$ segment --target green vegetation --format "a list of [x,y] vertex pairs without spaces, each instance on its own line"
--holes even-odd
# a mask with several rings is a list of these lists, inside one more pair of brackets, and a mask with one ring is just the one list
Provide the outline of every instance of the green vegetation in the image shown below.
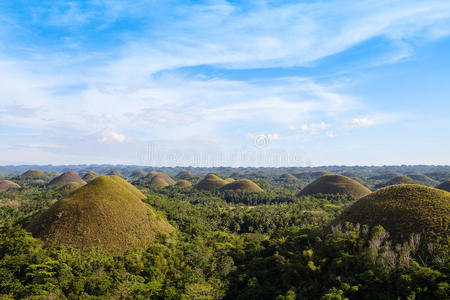
[[439,237],[445,240],[448,239],[450,214],[450,193],[433,188],[412,184],[414,185],[397,185],[386,187],[375,192],[360,199],[341,214],[334,223],[349,222],[363,224],[367,224],[371,226],[377,225],[381,225],[386,228],[395,240],[408,239],[411,233],[417,233]]
[[450,192],[450,180],[446,180],[448,181],[443,182],[435,187],[438,189],[444,190]]
[[232,181],[233,182],[227,184],[220,189],[223,190],[231,190],[236,191],[241,190],[239,191],[255,192],[259,193],[265,191],[255,183],[252,181],[248,179],[238,179],[240,180]]
[[139,247],[144,247],[150,245],[157,235],[163,233],[169,233],[173,230],[167,223],[141,201],[145,197],[141,192],[118,176],[100,176],[85,186],[76,190],[56,203],[40,216],[33,220],[27,228],[35,236],[59,244],[85,249],[96,245],[112,253],[118,253],[124,250]]
[[77,183],[81,185],[83,185],[87,183],[76,173],[72,171],[67,171],[55,178],[50,181],[48,185],[49,188],[57,188],[62,187],[70,183]]
[[175,186],[180,187],[187,187],[192,186],[192,183],[186,180],[179,180],[175,185]]
[[[212,189],[182,188],[170,185],[159,189],[141,177],[130,183],[117,176],[102,176],[81,187],[73,183],[61,188],[51,189],[45,184],[32,184],[26,180],[21,189],[8,189],[0,194],[0,299],[267,299],[450,299],[450,260],[448,238],[448,192],[422,186],[392,186],[372,193],[355,202],[355,197],[349,194],[325,194],[297,195],[298,190],[312,182],[317,169],[241,169],[237,180],[226,185],[238,184],[244,176],[266,192],[259,193],[236,189]],[[330,167],[323,170],[360,178],[372,186],[381,182],[370,177],[390,170],[401,174],[422,173],[440,168],[412,168],[357,167],[347,168]],[[196,175],[217,172],[225,178],[237,170],[229,168],[195,170]],[[160,173],[177,174],[183,169],[162,168],[151,174],[151,178],[165,178]],[[79,170],[91,169],[103,174],[116,167],[110,166],[82,166]],[[116,168],[131,180],[134,169],[129,166]],[[297,180],[287,181],[280,178],[283,173],[295,174]],[[208,175],[207,178],[227,183],[216,175]],[[198,176],[190,181],[196,184]]]
[[288,181],[296,181],[297,179],[296,177],[291,174],[287,173],[285,173],[281,175],[280,178],[280,179]]
[[359,198],[366,195],[370,193],[371,191],[356,181],[350,178],[340,175],[331,174],[327,174],[322,176],[311,183],[301,190],[298,195],[327,194],[343,194],[350,195],[356,198]]
[[188,180],[195,178],[195,177],[191,172],[186,170],[183,170],[179,172],[176,176],[176,178]]

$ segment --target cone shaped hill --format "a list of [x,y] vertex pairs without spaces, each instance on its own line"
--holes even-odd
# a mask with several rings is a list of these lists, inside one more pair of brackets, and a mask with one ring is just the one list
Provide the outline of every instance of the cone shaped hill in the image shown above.
[[339,194],[350,195],[356,198],[360,198],[372,192],[369,189],[352,179],[345,176],[332,174],[328,174],[320,177],[311,183],[309,184],[298,193],[298,196],[317,194]]
[[227,184],[220,189],[223,190],[238,190],[252,192],[264,192],[264,190],[255,183],[252,181],[248,179],[241,179],[237,180]]
[[371,226],[379,224],[383,226],[390,234],[394,241],[400,241],[408,239],[411,233],[422,233],[428,236],[438,236],[447,239],[449,233],[448,228],[450,217],[450,193],[442,190],[415,184],[408,184],[404,185],[395,185],[380,189],[360,199],[344,211],[334,222],[336,224],[348,221],[354,223],[367,224]]
[[198,183],[197,183],[195,187],[200,190],[207,190],[211,191],[214,190],[218,190],[227,184],[227,182],[222,179],[215,174],[214,173],[210,173],[203,179]]
[[82,172],[80,175],[83,180],[87,182],[89,182],[93,180],[94,179],[100,175],[93,171],[88,171],[86,172]]
[[183,188],[186,187],[192,186],[192,183],[186,180],[182,179],[183,180],[179,180],[175,185],[175,186]]
[[450,192],[450,180],[446,180],[448,181],[443,182],[435,187],[438,189],[445,190],[445,191]]
[[159,188],[165,187],[171,185],[175,185],[176,181],[170,177],[170,176],[165,173],[162,172],[152,171],[144,177],[138,180],[137,183],[147,185],[153,186]]
[[72,171],[67,171],[57,177],[53,179],[49,182],[48,187],[53,188],[57,188],[62,187],[70,183],[77,183],[81,185],[83,185],[87,183],[76,173]]
[[194,176],[190,171],[186,170],[183,170],[179,172],[176,176],[177,178],[182,179],[188,180],[191,179],[195,178],[195,174]]
[[10,189],[17,189],[21,186],[11,181],[7,180],[0,180],[0,192],[6,191]]
[[280,178],[281,180],[290,181],[296,181],[297,179],[296,177],[289,173],[285,173],[281,175],[280,174]]
[[96,178],[86,185],[76,190],[57,202],[41,215],[36,218],[26,227],[34,236],[54,243],[84,249],[95,246],[115,254],[131,249],[149,246],[158,234],[168,234],[173,231],[173,227],[155,213],[152,208],[142,202],[144,195],[136,188],[118,176],[107,176],[103,175]]
[[16,177],[19,180],[47,180],[49,176],[40,170],[35,169],[31,169],[20,175]]

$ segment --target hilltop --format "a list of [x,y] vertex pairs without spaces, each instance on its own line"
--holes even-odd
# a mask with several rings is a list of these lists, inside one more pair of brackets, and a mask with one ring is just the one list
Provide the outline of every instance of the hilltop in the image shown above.
[[290,181],[296,181],[298,180],[297,177],[296,177],[289,173],[285,173],[281,175],[280,178],[281,180]]
[[0,180],[0,192],[2,192],[6,191],[10,189],[14,189],[21,188],[20,185],[17,184],[11,181],[7,180]]
[[433,188],[415,184],[388,186],[360,199],[347,209],[338,217],[334,223],[341,223],[347,221],[354,223],[367,224],[372,226],[379,224],[383,226],[391,235],[396,240],[403,240],[408,238],[411,233],[420,233],[443,236],[448,236],[448,225],[450,217],[450,193]]
[[89,182],[98,177],[100,175],[93,171],[86,171],[88,172],[83,172],[80,174],[82,179],[87,182]]
[[189,171],[185,170],[183,170],[179,172],[176,176],[177,178],[182,179],[188,180],[191,179],[195,178],[195,175]]
[[209,190],[209,191],[213,190],[217,190],[221,188],[227,184],[224,180],[217,176],[216,174],[210,173],[195,186],[197,189],[202,190]]
[[14,178],[21,180],[38,180],[42,179],[44,180],[48,179],[48,175],[43,172],[40,170],[35,169],[31,169],[20,175]]
[[234,181],[222,187],[221,190],[239,190],[251,192],[264,192],[264,190],[255,183],[252,181],[248,179],[240,179],[235,181]]
[[371,192],[370,190],[356,181],[352,179],[342,175],[332,174],[327,174],[329,175],[324,175],[309,184],[298,193],[299,196],[305,195],[320,194],[343,194],[350,195],[356,198],[359,198],[368,194]]
[[165,173],[162,172],[152,171],[144,177],[137,181],[142,184],[149,184],[155,186],[161,187],[164,186],[173,185],[177,182]]
[[134,249],[150,245],[158,233],[167,234],[173,231],[173,227],[160,217],[148,206],[141,201],[145,196],[136,188],[118,176],[107,176],[103,175],[95,179],[88,184],[76,190],[66,197],[58,201],[45,212],[30,223],[27,228],[35,236],[57,244],[63,244],[70,247],[85,249],[93,246],[97,246],[112,253],[120,253],[128,249]]
[[48,187],[52,188],[56,188],[64,186],[70,183],[77,183],[83,185],[87,183],[76,173],[72,171],[67,171],[57,177],[53,179],[49,182]]
[[450,192],[450,180],[448,180],[446,181],[441,183],[435,187],[435,188],[447,191],[448,192]]
[[385,187],[393,185],[406,184],[419,184],[419,182],[418,182],[406,175],[398,175],[387,181],[380,183],[375,186],[376,189]]
[[175,185],[175,186],[184,188],[185,187],[193,186],[192,185],[192,183],[186,180],[179,180]]

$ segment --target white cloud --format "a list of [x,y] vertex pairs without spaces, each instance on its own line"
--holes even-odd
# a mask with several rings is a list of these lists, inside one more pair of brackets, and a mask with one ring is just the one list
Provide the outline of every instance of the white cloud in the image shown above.
[[316,123],[302,124],[301,126],[295,127],[291,127],[291,129],[306,132],[312,135],[317,134],[317,133],[326,129],[330,127],[330,125],[325,123],[326,122],[319,122],[321,123]]
[[102,132],[101,132],[97,140],[98,142],[103,143],[123,143],[126,139],[125,135],[122,134],[118,132],[111,130],[106,130]]
[[371,115],[363,116],[352,118],[350,122],[348,122],[349,126],[352,127],[365,127],[383,124],[391,122],[399,119],[400,117],[399,115],[391,114],[373,114]]

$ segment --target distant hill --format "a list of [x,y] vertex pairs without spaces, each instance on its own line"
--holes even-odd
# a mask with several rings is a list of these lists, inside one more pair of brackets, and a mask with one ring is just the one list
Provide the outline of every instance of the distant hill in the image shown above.
[[0,180],[0,192],[2,192],[6,191],[10,189],[16,189],[21,188],[20,185],[17,184],[11,181],[7,180]]
[[383,180],[385,181],[390,180],[398,176],[399,176],[403,175],[397,172],[386,172],[384,173],[383,173],[371,176],[370,178],[369,176],[369,180]]
[[298,180],[297,177],[296,177],[289,173],[285,173],[281,175],[280,178],[281,180],[288,181],[296,181]]
[[141,201],[145,196],[136,188],[118,176],[108,176],[102,175],[57,202],[41,215],[33,220],[27,227],[32,234],[47,241],[78,248],[85,249],[93,246],[97,246],[113,254],[117,254],[129,249],[144,248],[150,245],[154,240],[157,234],[167,234],[173,231],[172,226],[159,216],[147,205]]
[[83,185],[87,183],[76,173],[72,171],[67,171],[55,178],[50,181],[48,185],[49,188],[57,188],[61,187],[70,183],[77,183]]
[[100,175],[93,171],[86,171],[88,172],[83,172],[80,174],[82,179],[87,182],[89,182],[98,177]]
[[333,174],[328,174],[322,176],[314,181],[308,185],[297,194],[300,196],[305,195],[320,194],[343,194],[350,195],[356,198],[359,198],[368,194],[371,192],[370,190],[356,181],[350,178],[341,175]]
[[217,176],[216,174],[210,173],[195,186],[197,189],[202,190],[207,190],[211,191],[214,190],[218,190],[227,184],[224,180]]
[[40,170],[35,169],[31,169],[20,175],[16,177],[15,178],[15,179],[22,180],[46,180],[50,177],[49,176]]
[[296,178],[307,181],[316,179],[327,174],[329,174],[329,172],[321,170],[317,171],[316,171],[297,173],[293,174]]
[[141,184],[147,184],[152,186],[161,187],[172,185],[175,185],[176,181],[170,177],[170,176],[165,173],[162,172],[152,171],[144,177],[140,179],[137,181]]
[[450,180],[448,180],[446,181],[441,183],[435,187],[435,188],[447,191],[448,192],[450,192]]
[[372,226],[379,224],[389,231],[394,240],[404,240],[408,238],[411,233],[422,233],[426,235],[435,235],[443,237],[448,237],[448,226],[450,218],[450,193],[445,191],[420,185],[412,184],[396,185],[383,188],[360,199],[347,209],[338,217],[334,223],[341,223],[347,221],[354,223],[367,224]]
[[379,183],[380,184],[375,185],[376,190],[377,189],[393,185],[404,184],[421,184],[418,182],[406,175],[399,175],[387,181]]
[[220,189],[223,190],[239,190],[251,192],[264,192],[264,190],[255,183],[252,181],[248,179],[239,179],[237,180],[227,184]]
[[110,171],[110,173],[109,171],[107,175],[114,176],[124,177],[123,176],[123,174],[118,170],[114,169]]
[[175,186],[183,188],[186,187],[192,186],[192,183],[188,181],[183,179],[184,180],[179,180],[175,185]]
[[449,180],[450,180],[450,171],[437,171],[435,172],[431,172],[425,173],[425,175],[439,182],[443,182]]
[[176,176],[176,178],[182,179],[189,180],[193,178],[195,178],[195,177],[191,172],[186,170],[183,170],[179,172]]
[[132,172],[130,176],[131,178],[135,178],[135,179],[144,177],[148,174],[143,170],[141,169],[137,169]]

